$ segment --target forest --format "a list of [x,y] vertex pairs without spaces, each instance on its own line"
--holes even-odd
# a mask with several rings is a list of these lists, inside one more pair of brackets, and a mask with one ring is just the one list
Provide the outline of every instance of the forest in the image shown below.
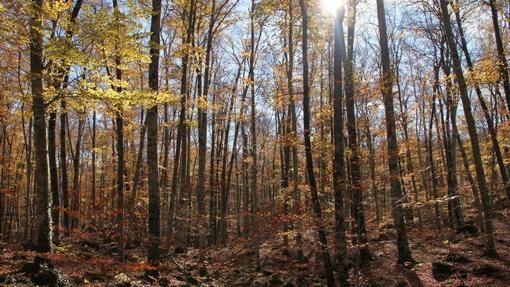
[[364,287],[479,286],[510,286],[510,2],[506,0],[0,0],[0,286],[106,286],[113,287],[158,286],[354,286]]

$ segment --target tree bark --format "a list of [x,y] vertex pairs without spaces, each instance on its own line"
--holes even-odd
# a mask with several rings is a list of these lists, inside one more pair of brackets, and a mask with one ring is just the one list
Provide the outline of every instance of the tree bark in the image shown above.
[[143,153],[145,142],[146,126],[147,128],[146,122],[144,119],[144,111],[142,108],[140,116],[140,123],[141,129],[139,133],[139,138],[137,158],[135,166],[135,170],[133,176],[133,186],[131,191],[131,195],[128,206],[131,212],[129,222],[131,232],[135,230],[135,212],[139,186],[142,168],[143,162]]
[[[474,84],[475,91],[484,115],[487,125],[492,145],[493,150],[496,158],[506,194],[510,200],[510,179],[505,166],[504,161],[497,136],[497,133],[486,103],[481,91],[479,84],[476,81]],[[460,38],[462,51],[463,51],[469,71],[473,71],[473,65],[467,44],[467,42],[465,38],[459,11],[456,8],[455,12],[456,20]]]
[[453,125],[456,125],[457,111],[457,103],[454,103],[450,78],[450,68],[443,59],[441,62],[446,79],[446,119],[443,121],[442,101],[439,101],[441,112],[441,118],[443,134],[443,140],[445,148],[446,156],[447,183],[448,209],[450,224],[455,228],[459,228],[463,222],[463,218],[459,195],[457,191],[458,187],[457,172],[457,141],[453,131]]
[[[199,88],[197,89],[202,93],[198,105],[198,172],[197,187],[196,191],[197,195],[197,202],[198,224],[200,259],[203,263],[204,255],[204,249],[206,245],[206,238],[205,234],[206,230],[206,220],[205,215],[206,211],[205,198],[205,176],[207,145],[207,104],[209,84],[210,58],[212,46],[213,34],[213,30],[215,22],[215,10],[216,0],[212,0],[212,4],[207,41],[205,64],[204,84],[203,91]],[[198,69],[199,76],[198,80],[198,85],[201,86],[201,71]],[[205,270],[205,265],[201,265],[201,270],[203,274]]]
[[403,199],[402,194],[402,190],[399,177],[398,158],[399,151],[396,133],[396,127],[392,88],[393,82],[390,61],[387,33],[384,4],[384,0],[377,0],[377,11],[379,27],[379,39],[381,50],[382,78],[381,81],[381,90],[383,97],[385,112],[387,140],[387,149],[388,159],[389,177],[391,189],[391,198],[394,223],[397,233],[398,263],[403,264],[406,262],[414,263],[415,261],[412,256],[409,247],[406,228],[403,215],[403,209],[401,203]]
[[[289,0],[289,15],[288,38],[288,58],[287,81],[287,86],[289,95],[288,118],[290,122],[287,127],[289,130],[291,137],[293,141],[297,139],[297,123],[296,110],[294,96],[293,81],[294,59],[293,27],[294,23],[293,8],[293,0]],[[299,182],[299,160],[297,146],[292,144],[290,148],[292,161],[292,169],[289,174],[290,180],[289,184],[292,188],[292,193],[294,197],[294,211],[298,216],[301,211],[301,196],[298,188]],[[298,261],[304,261],[304,256],[302,248],[303,242],[302,236],[300,230],[300,222],[296,221],[292,223],[296,231],[295,237],[297,249],[297,257]]]
[[450,50],[453,63],[453,68],[455,76],[455,79],[458,85],[470,138],[478,185],[481,195],[484,213],[486,241],[485,251],[487,256],[496,256],[497,254],[494,244],[492,218],[493,216],[492,198],[486,182],[483,164],[481,157],[481,151],[475,122],[464,76],[461,64],[453,34],[446,0],[440,0],[442,19],[446,35],[447,43]]
[[35,239],[36,251],[41,252],[47,252],[51,251],[51,223],[49,211],[51,207],[51,201],[49,201],[48,174],[48,169],[46,127],[46,109],[43,94],[43,58],[42,12],[44,0],[32,0],[32,13],[30,21],[30,78],[32,90],[32,109],[34,121],[34,126],[35,178],[36,210],[35,225],[37,230]]
[[350,0],[348,8],[347,47],[347,56],[344,61],[345,65],[345,85],[346,105],[348,141],[350,152],[350,159],[352,184],[351,185],[353,196],[354,213],[356,222],[356,231],[358,236],[358,240],[365,245],[362,250],[367,256],[363,257],[370,258],[370,253],[368,249],[363,201],[363,194],[361,164],[357,132],[356,127],[355,104],[355,98],[354,73],[353,69],[354,63],[354,38],[357,0]]
[[[71,228],[79,228],[80,222],[81,201],[80,178],[81,155],[82,139],[83,132],[84,128],[84,121],[79,114],[77,136],[76,140],[74,154],[72,148],[71,149],[73,168],[73,181],[71,205],[72,214],[71,219]],[[71,146],[71,134],[69,129],[68,131],[68,138]],[[69,128],[69,125],[66,126]]]
[[502,36],[499,25],[497,5],[496,0],[489,0],[489,4],[491,9],[492,21],[493,22],[496,45],[498,57],[498,66],[500,74],[501,74],[507,107],[507,111],[510,111],[510,79],[508,69],[508,65],[505,54],[503,41]]
[[341,286],[348,286],[347,255],[347,247],[345,234],[344,199],[347,187],[346,183],[344,145],[344,126],[343,103],[342,66],[345,56],[345,49],[343,25],[344,15],[345,11],[343,6],[336,11],[335,22],[334,67],[334,83],[333,106],[333,138],[334,146],[333,169],[333,181],[335,212],[335,242],[337,271]]
[[455,136],[457,140],[463,161],[464,169],[473,194],[474,204],[477,211],[477,220],[481,231],[484,232],[485,228],[483,217],[483,210],[480,202],[479,193],[477,186],[474,180],[471,172],[469,163],[464,146],[457,129],[456,125],[453,126]]
[[303,117],[304,139],[306,162],[306,168],[310,189],[311,201],[311,205],[314,216],[315,222],[322,258],[324,265],[328,287],[332,287],[335,286],[335,279],[333,273],[333,268],[331,262],[326,231],[323,225],[323,219],[321,207],[317,191],[317,186],[313,166],[313,159],[310,135],[311,131],[310,122],[310,93],[308,67],[308,18],[306,5],[304,0],[299,0],[302,20],[302,46],[303,68]]
[[96,227],[97,220],[96,215],[97,210],[96,209],[97,200],[96,179],[96,138],[97,114],[94,109],[92,117],[92,131],[91,142],[92,146],[91,157],[92,174],[91,179],[91,201],[90,205],[92,216],[92,227]]
[[[256,225],[257,221],[259,205],[257,183],[258,173],[257,150],[256,120],[256,100],[254,77],[255,53],[255,34],[254,28],[255,4],[255,0],[251,0],[250,23],[251,27],[250,32],[250,48],[249,69],[249,73],[248,77],[250,81],[251,99],[250,103],[251,105],[250,125],[251,135],[251,145],[250,149],[251,161],[251,184],[252,208],[251,212],[252,218],[252,224]],[[260,270],[260,259],[258,238],[255,238],[254,246],[253,246],[256,256],[256,266],[257,270]]]
[[[160,208],[158,150],[158,107],[156,103],[148,109],[146,118],[147,128],[147,161],[148,173],[149,205],[148,228],[149,237],[148,258],[149,263],[153,265],[159,265],[160,257],[160,252],[159,248],[160,242]],[[159,86],[158,80],[159,74],[159,51],[160,37],[161,15],[161,0],[152,0],[152,6],[150,46],[151,61],[149,65],[149,88],[157,95]]]
[[60,157],[61,181],[61,187],[63,198],[63,215],[64,223],[65,235],[67,235],[70,227],[69,204],[69,188],[68,184],[67,161],[66,134],[67,115],[66,108],[66,104],[65,100],[61,100],[60,125],[60,132],[59,136],[60,146]]
[[[117,195],[117,203],[116,218],[118,242],[118,248],[121,262],[124,262],[124,189],[125,185],[124,181],[125,167],[124,133],[124,119],[121,105],[118,105],[116,115],[116,137],[117,159],[116,191]],[[119,52],[116,51],[117,55],[115,55],[115,69],[116,71],[115,78],[118,82],[122,80],[121,60]],[[113,0],[114,16],[114,22],[118,22],[120,12],[117,1]],[[122,87],[114,87],[117,93],[122,93]]]
[[48,126],[48,157],[49,161],[50,181],[50,185],[52,201],[53,205],[52,208],[53,242],[58,244],[59,240],[59,229],[60,225],[59,221],[60,205],[59,191],[58,180],[58,170],[56,156],[56,113],[52,111],[49,115]]

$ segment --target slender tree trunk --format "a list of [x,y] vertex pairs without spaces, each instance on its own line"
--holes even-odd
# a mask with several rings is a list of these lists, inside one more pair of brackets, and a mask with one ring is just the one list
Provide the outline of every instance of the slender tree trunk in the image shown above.
[[375,150],[371,131],[369,122],[367,120],[366,129],[367,144],[369,151],[369,160],[372,195],[374,201],[376,216],[376,223],[380,223],[382,219],[381,212],[381,208],[379,199],[379,192],[376,185],[376,173]]
[[[84,127],[84,122],[80,115],[77,116],[81,117],[78,120],[78,126],[77,137],[75,145],[75,149],[74,154],[71,149],[72,156],[73,170],[73,191],[71,203],[71,207],[73,214],[71,218],[71,228],[79,228],[80,222],[81,199],[80,182],[81,151],[82,143],[82,138]],[[68,129],[68,134],[69,142],[71,143],[70,131]]]
[[[188,71],[188,65],[189,55],[185,52],[182,58],[182,68],[180,88],[181,103],[180,104],[180,113],[176,139],[176,144],[171,191],[171,196],[169,208],[169,216],[168,227],[169,237],[172,236],[174,225],[175,225],[174,218],[175,209],[180,210],[180,202],[178,202],[177,193],[178,182],[182,184],[185,179],[179,177],[180,166],[184,164],[185,158],[181,158],[182,150],[186,148],[183,142],[185,139],[186,126],[185,128],[186,110],[188,89],[187,85]],[[183,44],[190,45],[193,32],[193,16],[195,4],[195,0],[192,0],[189,4],[190,11],[187,12],[187,29],[186,33],[183,37]]]
[[[250,43],[249,74],[251,95],[251,121],[250,125],[251,135],[251,148],[250,152],[251,158],[251,184],[252,206],[252,224],[256,224],[258,221],[258,213],[259,205],[257,184],[258,176],[257,147],[256,122],[256,99],[254,77],[255,53],[255,33],[254,29],[255,21],[254,23],[255,11],[255,0],[251,1],[250,21],[251,25],[250,34],[251,32]],[[256,257],[256,265],[258,270],[260,270],[260,259],[258,237],[255,240],[254,246]]]
[[354,212],[356,223],[356,231],[360,242],[365,244],[360,251],[365,254],[361,257],[367,259],[371,257],[369,249],[368,249],[363,202],[363,194],[361,164],[357,132],[356,127],[355,104],[354,73],[353,69],[354,63],[354,38],[357,0],[350,0],[348,6],[347,49],[347,56],[345,59],[345,85],[346,103],[347,125],[349,141],[351,172],[352,184],[351,184],[353,196]]
[[283,195],[284,200],[283,205],[283,212],[285,219],[283,223],[283,241],[284,247],[283,254],[287,256],[289,255],[289,242],[288,237],[289,225],[287,220],[289,213],[289,195],[288,197],[289,189],[289,168],[290,164],[289,145],[287,137],[288,131],[286,120],[284,112],[281,120],[278,110],[276,110],[275,114],[277,138],[282,144],[279,149],[281,166],[281,189],[284,194]]
[[[118,248],[121,262],[124,262],[124,189],[125,185],[124,181],[125,167],[124,133],[124,121],[122,108],[119,104],[117,108],[116,117],[116,137],[117,159],[117,168],[116,183],[117,201],[116,220],[118,236]],[[115,66],[116,71],[115,78],[118,81],[122,81],[121,59],[118,53],[115,57]],[[114,22],[118,22],[120,12],[117,1],[113,0],[114,16]],[[121,87],[114,87],[119,94],[123,92]]]
[[[176,217],[177,218],[175,226],[176,228],[176,250],[183,253],[186,246],[186,231],[187,225],[185,213],[186,196],[189,189],[187,174],[188,168],[189,163],[187,154],[188,148],[188,128],[186,124],[183,124],[183,130],[181,142],[181,157],[179,169],[179,176],[180,180],[179,195],[177,200]],[[185,111],[184,115],[187,119],[187,112]]]
[[496,43],[497,52],[498,56],[498,66],[501,76],[504,89],[505,98],[507,106],[507,110],[510,111],[510,78],[508,70],[508,64],[506,58],[504,49],[504,45],[501,32],[500,30],[498,16],[498,12],[496,0],[489,0],[489,4],[491,9],[492,19],[493,24]]
[[303,117],[304,139],[306,162],[306,168],[310,189],[312,210],[313,210],[320,248],[321,253],[326,275],[328,287],[332,287],[335,286],[335,279],[333,273],[333,268],[331,262],[326,231],[323,225],[322,211],[317,191],[317,186],[313,166],[313,162],[312,149],[310,137],[311,130],[310,123],[310,93],[308,67],[308,18],[306,5],[304,0],[299,0],[302,20],[302,39],[303,73]]
[[492,218],[493,216],[492,198],[486,182],[483,164],[481,157],[481,151],[475,121],[472,112],[471,102],[468,94],[467,87],[463,73],[461,64],[453,34],[446,0],[440,0],[442,16],[442,20],[445,30],[447,42],[450,50],[453,63],[453,68],[455,76],[455,79],[458,85],[460,93],[469,134],[471,142],[472,152],[475,165],[476,174],[478,185],[481,195],[482,202],[484,210],[486,241],[485,251],[487,256],[496,256],[497,254],[494,244]]
[[[250,223],[249,210],[251,201],[250,200],[249,178],[248,167],[248,163],[249,158],[248,153],[248,137],[246,133],[246,123],[242,121],[241,125],[242,143],[242,154],[243,160],[242,160],[243,190],[243,214],[244,212],[243,221],[244,229],[243,229],[245,238],[248,238],[250,231],[250,227],[251,229]],[[243,100],[241,105],[245,105],[245,101]]]
[[433,153],[433,130],[434,120],[436,112],[436,97],[439,92],[439,66],[434,66],[434,73],[435,77],[433,91],[433,95],[431,103],[432,109],[430,117],[429,127],[428,132],[428,156],[430,168],[430,172],[432,180],[432,195],[434,200],[434,204],[436,223],[437,229],[440,230],[442,225],[440,208],[438,201],[438,179],[437,170]]
[[[507,197],[510,198],[510,179],[505,166],[503,156],[500,147],[499,142],[493,120],[490,115],[489,110],[486,103],[481,91],[479,84],[475,82],[474,86],[476,94],[483,112],[487,125],[494,153],[497,160],[498,166],[504,186]],[[455,11],[456,21],[459,32],[461,43],[461,47],[464,54],[469,71],[473,71],[473,65],[470,54],[468,49],[467,42],[465,38],[459,11],[456,9]]]
[[139,133],[139,138],[137,158],[136,160],[135,169],[133,176],[133,187],[132,187],[130,200],[128,206],[130,210],[129,227],[131,231],[135,231],[135,219],[136,201],[137,201],[139,185],[141,176],[143,162],[143,153],[145,142],[146,126],[147,128],[146,122],[144,119],[144,111],[142,108],[140,116],[140,123],[141,129]]
[[[209,84],[210,58],[212,46],[213,34],[213,30],[215,22],[215,10],[216,0],[213,0],[208,33],[207,42],[205,63],[204,86],[203,93],[199,87],[198,89],[201,93],[198,105],[198,165],[197,196],[198,227],[199,239],[200,261],[204,262],[204,249],[206,245],[206,222],[205,187],[205,176],[207,145],[207,104]],[[201,71],[197,71],[199,74],[198,85],[201,86]],[[205,273],[206,269],[205,265],[201,265],[201,274]]]
[[[401,114],[401,121],[402,129],[404,134],[404,138],[406,150],[405,154],[406,158],[406,170],[409,175],[410,173],[411,180],[411,184],[413,192],[415,198],[415,202],[419,201],[418,200],[416,182],[414,172],[414,167],[412,159],[410,141],[409,143],[408,117],[407,104],[407,100],[402,99],[402,94],[400,80],[400,71],[399,66],[397,63],[395,66],[395,73],[398,92],[398,98]],[[406,208],[406,213],[409,218],[410,222],[414,225],[414,220],[412,207]],[[421,226],[421,212],[418,208],[417,212],[420,226]],[[405,181],[402,175],[402,185],[405,186]],[[410,202],[410,197],[405,200],[406,204]],[[403,168],[401,168],[401,174],[403,174]],[[406,196],[405,191],[403,196]]]
[[[149,199],[148,231],[149,235],[148,260],[151,265],[159,265],[160,257],[160,252],[159,248],[160,242],[160,202],[158,152],[158,106],[156,104],[148,109],[146,118],[147,128],[147,157],[148,177]],[[152,6],[150,48],[151,61],[149,65],[149,87],[153,92],[158,93],[159,85],[159,52],[161,17],[161,0],[152,0]]]
[[31,210],[30,208],[31,204],[32,182],[32,169],[33,171],[32,162],[32,134],[33,120],[31,116],[28,124],[28,128],[25,127],[25,120],[23,115],[24,111],[24,103],[21,108],[22,112],[22,122],[24,142],[25,155],[26,177],[25,191],[26,190],[24,201],[25,206],[24,219],[24,224],[23,239],[26,241],[30,241],[31,233],[30,234],[31,218]]
[[[294,98],[293,79],[294,61],[293,24],[294,26],[293,5],[293,0],[289,0],[289,16],[288,39],[288,62],[287,81],[287,85],[289,96],[288,118],[290,119],[290,123],[288,127],[292,136],[292,140],[297,140],[297,120],[295,103]],[[290,148],[292,155],[292,170],[290,173],[290,184],[292,187],[292,191],[294,198],[294,212],[299,215],[301,211],[301,201],[300,190],[298,189],[299,181],[299,162],[298,151],[296,145],[292,145]],[[293,224],[296,231],[295,237],[297,249],[297,257],[298,261],[303,261],[304,257],[302,248],[303,242],[302,236],[300,230],[300,222],[296,221]]]
[[384,4],[384,0],[377,0],[377,11],[379,27],[379,38],[381,49],[382,77],[381,82],[382,92],[385,109],[388,160],[390,187],[391,185],[391,196],[394,224],[396,228],[397,234],[398,263],[403,264],[406,262],[414,263],[415,261],[412,256],[409,247],[406,228],[403,215],[403,209],[401,204],[402,198],[402,190],[399,178],[398,157],[399,152],[397,139],[392,88],[393,84],[388,44]]
[[[247,157],[247,138],[244,129],[244,124],[237,121],[234,128],[234,136],[232,141],[232,145],[229,162],[227,166],[228,142],[229,140],[228,136],[230,127],[230,118],[235,102],[235,98],[233,98],[231,102],[227,118],[227,125],[226,125],[223,150],[223,166],[221,174],[221,184],[222,188],[221,193],[220,222],[220,238],[223,243],[227,236],[227,208],[228,198],[231,182],[232,172],[237,156],[237,144],[240,126],[242,125],[243,143],[243,164],[242,162],[243,170],[243,188],[248,188],[244,181],[246,173],[247,165],[245,160]],[[238,115],[244,115],[246,105],[245,104],[248,88],[249,87],[245,86],[241,96],[241,107]],[[241,75],[241,70],[243,69],[244,61],[240,64],[235,82],[234,88],[232,92],[233,97],[235,97],[237,84]],[[247,204],[245,204],[245,217],[247,220]]]
[[124,245],[124,184],[125,163],[124,156],[124,121],[122,113],[118,110],[116,117],[117,156],[117,177],[116,181],[117,197],[117,201],[116,220],[119,244],[119,248],[120,260],[123,261]]
[[439,102],[441,113],[441,119],[443,134],[443,140],[445,148],[446,156],[447,185],[448,207],[449,221],[454,228],[458,228],[462,225],[463,221],[462,209],[461,209],[459,196],[457,192],[458,187],[457,174],[457,154],[456,150],[457,142],[456,138],[453,133],[453,125],[456,124],[457,110],[457,105],[453,100],[451,83],[450,78],[450,66],[446,64],[444,60],[441,60],[446,79],[446,119],[443,121],[443,107],[441,99]]
[[479,193],[478,189],[471,172],[469,163],[464,146],[457,129],[456,125],[453,126],[454,131],[459,147],[460,152],[463,160],[463,164],[466,174],[469,183],[473,194],[474,204],[477,211],[477,220],[481,231],[483,232],[485,231],[485,227],[483,219],[483,210],[480,202]]
[[59,229],[60,225],[59,221],[60,203],[58,181],[58,170],[56,156],[56,113],[52,112],[49,116],[48,125],[48,154],[50,174],[50,182],[51,194],[53,205],[52,212],[53,234],[53,239],[54,243],[59,243]]
[[[228,164],[227,163],[229,135],[231,116],[235,100],[233,98],[230,104],[229,111],[225,121],[227,121],[226,126],[223,146],[222,169],[220,177],[221,183],[221,189],[220,200],[221,204],[220,209],[220,222],[219,226],[220,240],[223,243],[227,240],[227,221],[228,203],[231,179],[232,170],[237,154],[237,144],[239,129],[239,122],[236,122],[232,147]],[[241,68],[240,66],[235,83],[237,84],[240,74]],[[243,93],[243,102],[246,95],[246,93]],[[235,96],[235,88],[232,95]],[[241,115],[243,111],[243,108],[241,108]]]
[[[209,204],[210,208],[209,221],[210,236],[209,241],[210,244],[215,244],[218,240],[218,222],[217,218],[218,214],[217,189],[216,180],[215,161],[214,159],[216,151],[216,132],[217,128],[216,119],[216,114],[213,109],[211,119],[211,141],[210,164],[210,173],[209,177],[210,193],[210,200]],[[214,106],[217,97],[213,94],[213,104]]]
[[[170,143],[170,127],[168,111],[168,105],[166,102],[164,105],[164,125],[163,132],[162,155],[163,158],[162,163],[162,173],[160,177],[160,186],[162,189],[161,193],[163,197],[163,201],[167,200],[166,204],[169,204],[171,197],[168,193],[168,184],[170,160],[169,161]],[[164,227],[160,234],[164,236],[168,234],[168,229]],[[168,74],[168,67],[165,72]],[[168,80],[167,82],[167,92],[168,90]],[[165,201],[162,205],[164,207],[165,205]],[[168,207],[166,211],[167,212],[169,211]],[[168,218],[168,212],[167,215]]]
[[334,66],[334,84],[333,107],[333,137],[334,147],[333,170],[333,180],[335,211],[335,242],[336,256],[335,260],[338,267],[337,270],[339,277],[340,283],[343,287],[348,285],[347,256],[347,249],[345,233],[344,202],[344,195],[346,191],[345,157],[344,152],[344,123],[343,106],[342,63],[345,57],[345,49],[343,24],[345,9],[342,7],[336,11],[335,22]]
[[[0,189],[4,189],[4,179],[6,176],[6,165],[4,162],[6,159],[6,149],[7,133],[7,129],[5,124],[2,130],[2,152],[0,160],[1,165],[0,180]],[[5,202],[5,198],[4,194],[0,192],[0,241],[3,242],[5,238],[5,216],[6,212],[5,211],[6,207]]]
[[61,179],[61,187],[63,198],[63,207],[64,223],[65,235],[67,235],[70,228],[69,203],[69,188],[68,184],[67,161],[66,136],[66,129],[67,119],[66,104],[65,100],[61,100],[60,126],[60,132],[59,136],[60,146],[60,157]]
[[96,215],[97,210],[96,203],[97,198],[96,181],[96,156],[97,158],[96,151],[96,129],[97,115],[94,109],[92,117],[92,136],[91,142],[92,140],[91,163],[92,168],[91,191],[91,202],[90,204],[92,216],[92,227],[96,227],[97,220]]

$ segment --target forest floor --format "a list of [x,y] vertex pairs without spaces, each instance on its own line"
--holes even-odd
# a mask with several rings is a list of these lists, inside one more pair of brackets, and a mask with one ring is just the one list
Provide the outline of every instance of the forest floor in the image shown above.
[[[40,257],[35,252],[27,251],[19,244],[0,244],[0,286],[110,286],[114,287],[147,286],[320,286],[324,283],[320,258],[316,256],[317,246],[313,244],[316,233],[311,230],[304,233],[304,254],[308,260],[298,264],[295,259],[295,251],[284,255],[281,237],[269,239],[260,246],[261,271],[257,271],[253,262],[254,254],[249,252],[248,243],[242,239],[231,239],[226,247],[208,249],[206,259],[207,273],[204,277],[199,275],[198,253],[197,249],[189,249],[186,253],[164,256],[157,272],[147,272],[149,267],[145,262],[144,241],[136,248],[125,248],[125,262],[121,263],[116,259],[118,251],[114,242],[100,233],[80,233],[69,237],[58,246],[53,254]],[[424,286],[510,286],[510,216],[504,208],[495,213],[495,237],[499,258],[490,259],[483,256],[483,236],[472,230],[461,233],[445,228],[440,232],[432,227],[414,228],[409,229],[409,238],[413,255],[418,262],[410,271],[396,264],[396,248],[393,230],[389,226],[383,227],[369,226],[369,247],[374,259],[360,268],[350,268],[350,281],[352,286],[383,287],[421,286],[411,277],[419,277]],[[351,258],[355,258],[357,248],[351,246]]]

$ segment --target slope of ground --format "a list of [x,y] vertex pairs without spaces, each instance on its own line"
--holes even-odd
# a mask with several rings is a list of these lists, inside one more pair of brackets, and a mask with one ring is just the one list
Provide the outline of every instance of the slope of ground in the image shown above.
[[[135,248],[127,247],[125,263],[116,261],[117,249],[114,242],[100,234],[82,234],[63,241],[56,249],[54,254],[42,256],[30,251],[24,251],[24,247],[18,244],[1,244],[0,269],[0,285],[5,286],[160,286],[320,286],[324,283],[320,258],[316,256],[317,246],[313,243],[314,233],[310,230],[304,234],[306,262],[298,263],[295,259],[295,253],[284,254],[281,239],[272,238],[262,243],[260,249],[261,270],[255,270],[254,253],[249,250],[247,242],[241,239],[232,239],[226,247],[209,249],[206,257],[207,275],[199,276],[198,251],[190,248],[185,254],[165,255],[157,272],[145,263],[144,241]],[[430,227],[422,228],[411,228],[409,236],[413,255],[418,262],[411,270],[395,265],[396,251],[392,230],[386,227],[371,233],[369,244],[373,260],[358,269],[355,259],[351,259],[350,279],[353,286],[381,287],[406,286],[424,286],[508,286],[510,279],[510,226],[506,213],[496,212],[495,235],[499,258],[484,258],[483,253],[483,237],[471,229],[461,234],[445,228],[440,232]],[[356,258],[356,247],[351,246],[350,258]]]

